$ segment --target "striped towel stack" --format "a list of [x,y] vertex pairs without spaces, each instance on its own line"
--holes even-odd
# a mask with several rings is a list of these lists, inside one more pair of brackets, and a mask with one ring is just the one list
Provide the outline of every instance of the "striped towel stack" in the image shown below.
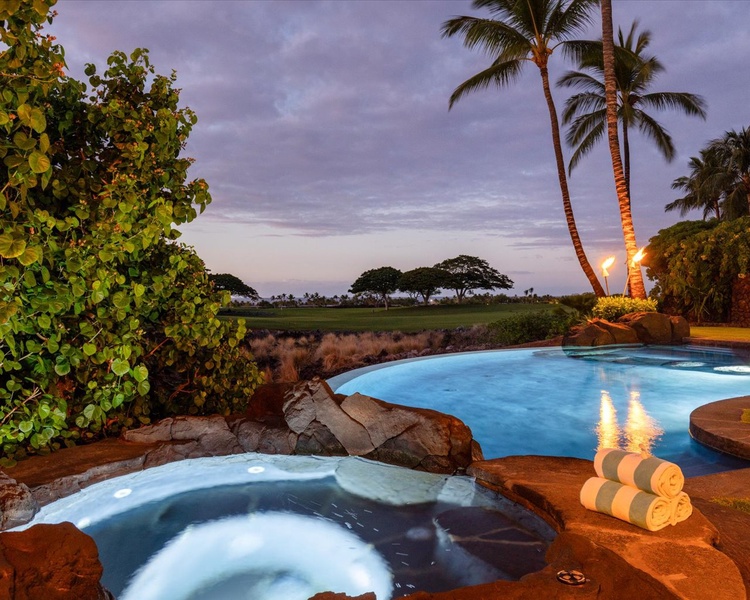
[[638,454],[615,449],[603,449],[596,453],[594,464],[597,477],[589,478],[581,489],[580,498],[582,505],[588,509],[612,516],[651,531],[657,531],[669,525],[674,525],[687,519],[692,513],[692,506],[688,495],[683,491],[684,477],[679,467],[673,463],[653,457],[644,458]]

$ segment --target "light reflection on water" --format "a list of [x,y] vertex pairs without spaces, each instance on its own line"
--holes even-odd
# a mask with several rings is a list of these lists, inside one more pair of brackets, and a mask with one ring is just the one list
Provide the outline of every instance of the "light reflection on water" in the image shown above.
[[615,448],[641,454],[644,457],[652,455],[652,449],[654,445],[665,431],[660,427],[658,421],[649,415],[640,401],[640,393],[636,391],[631,391],[628,406],[627,418],[624,430],[619,427],[616,410],[610,394],[605,390],[601,390],[600,419],[596,428],[598,439],[597,450],[608,448]]

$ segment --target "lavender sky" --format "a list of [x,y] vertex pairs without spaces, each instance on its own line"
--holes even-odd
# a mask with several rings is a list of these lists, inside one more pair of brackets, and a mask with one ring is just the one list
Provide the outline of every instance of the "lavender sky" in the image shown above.
[[[159,73],[177,72],[182,104],[193,108],[199,119],[188,142],[187,155],[196,159],[190,175],[207,179],[214,202],[195,222],[182,228],[182,241],[193,246],[211,271],[234,273],[265,296],[282,293],[344,293],[362,271],[387,265],[406,270],[463,254],[479,256],[515,281],[515,294],[531,287],[541,295],[591,291],[576,259],[564,221],[550,138],[549,120],[537,68],[530,63],[519,82],[504,90],[490,89],[465,98],[448,111],[448,98],[455,87],[491,62],[484,54],[464,48],[459,39],[441,39],[440,24],[455,15],[480,15],[468,0],[210,1],[59,0],[57,18],[49,30],[65,48],[70,74],[82,80],[84,63],[93,62],[102,70],[111,51],[147,47]],[[678,213],[664,213],[664,205],[679,196],[670,186],[675,177],[687,174],[687,162],[712,138],[749,125],[750,57],[750,3],[746,0],[613,0],[615,25],[627,30],[634,19],[653,33],[650,50],[667,67],[651,91],[684,91],[702,95],[708,105],[707,121],[666,111],[655,115],[673,136],[678,156],[668,165],[649,141],[635,134],[632,141],[632,203],[638,243],[643,246],[660,229],[681,220]],[[569,181],[577,223],[590,263],[597,265],[612,253],[619,257],[609,280],[613,292],[624,284],[624,248],[607,147],[603,142],[573,173]],[[553,82],[572,66],[557,52],[549,65]],[[560,113],[568,92],[553,90]],[[580,37],[594,39],[601,35],[597,23]]]

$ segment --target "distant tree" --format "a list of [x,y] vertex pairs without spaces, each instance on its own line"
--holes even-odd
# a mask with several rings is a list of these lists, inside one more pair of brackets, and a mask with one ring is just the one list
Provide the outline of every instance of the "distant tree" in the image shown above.
[[377,295],[383,300],[386,310],[388,310],[389,304],[389,295],[398,290],[399,282],[402,275],[401,271],[389,266],[383,267],[366,271],[353,283],[349,290],[350,293],[356,294],[369,292]]
[[398,289],[403,292],[420,295],[424,304],[428,304],[430,297],[436,293],[448,283],[450,275],[445,270],[434,267],[420,267],[403,273],[398,285]]
[[509,289],[513,287],[513,281],[493,268],[484,260],[477,257],[465,255],[460,256],[437,263],[434,267],[448,272],[448,278],[442,287],[455,291],[458,303],[462,302],[466,294],[476,289],[490,290],[495,289]]
[[222,291],[227,291],[231,294],[256,299],[260,297],[255,289],[245,283],[237,277],[231,274],[209,274],[208,278],[214,284],[214,289]]

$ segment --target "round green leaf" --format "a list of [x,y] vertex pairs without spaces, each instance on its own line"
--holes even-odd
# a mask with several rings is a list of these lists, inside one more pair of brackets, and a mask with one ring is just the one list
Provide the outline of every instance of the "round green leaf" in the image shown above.
[[34,173],[40,174],[45,172],[51,167],[51,163],[48,157],[44,154],[37,151],[35,151],[30,154],[28,159],[29,165]]
[[95,354],[97,350],[96,344],[88,342],[90,343],[85,343],[83,346],[83,353],[87,356],[91,356]]
[[37,108],[31,110],[30,120],[32,129],[38,133],[42,133],[46,128],[46,119],[42,111]]
[[126,374],[130,371],[130,366],[127,360],[118,358],[113,360],[111,368],[114,373],[119,377],[120,377]]
[[37,247],[26,247],[25,251],[17,258],[22,265],[27,266],[40,261],[43,255],[41,248]]
[[15,258],[23,254],[26,248],[26,242],[22,239],[14,237],[8,234],[2,234],[0,237],[0,257],[5,258]]
[[148,369],[143,365],[139,365],[133,369],[133,376],[136,381],[141,382],[147,379],[148,375]]
[[66,361],[61,361],[55,365],[54,369],[58,376],[64,376],[68,374],[71,369],[70,364]]
[[146,396],[150,390],[150,384],[147,379],[142,381],[137,384],[137,390],[140,396]]
[[30,421],[21,421],[19,425],[19,429],[24,433],[26,433],[30,432],[33,428],[33,423]]

